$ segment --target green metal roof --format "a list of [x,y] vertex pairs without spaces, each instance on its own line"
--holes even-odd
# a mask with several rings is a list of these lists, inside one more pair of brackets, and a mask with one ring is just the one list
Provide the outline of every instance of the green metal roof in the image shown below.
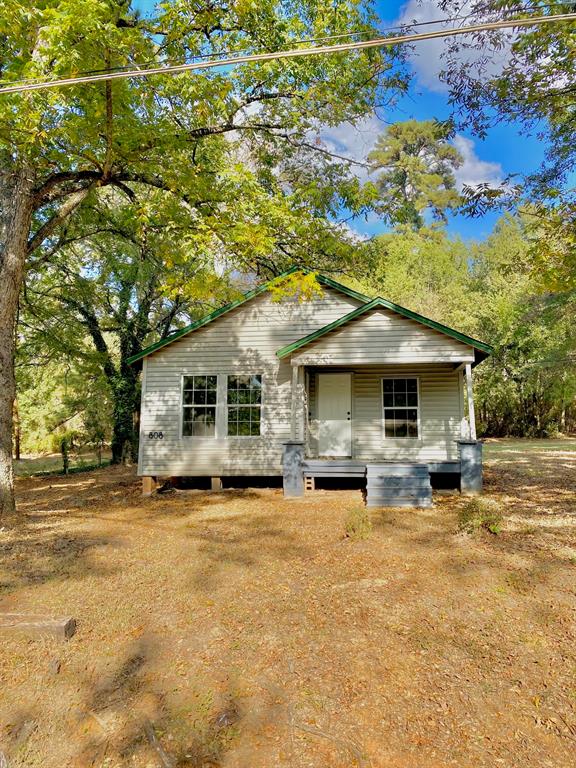
[[[273,283],[298,271],[308,275],[311,270],[295,266],[262,285],[245,294],[239,299],[224,306],[183,328],[171,334],[164,339],[146,347],[138,353],[128,358],[127,363],[131,364],[151,354],[190,333],[203,327],[227,313],[235,309],[268,290]],[[320,284],[337,290],[364,303],[370,301],[371,298],[322,275],[318,275],[317,279]]]
[[366,313],[379,308],[385,308],[424,325],[434,330],[451,337],[467,345],[471,346],[481,354],[476,356],[475,364],[480,362],[494,350],[491,346],[410,310],[395,304],[380,297],[377,297],[329,324],[298,340],[278,350],[276,354],[280,358],[287,357],[299,349],[318,340],[325,335],[341,327]]

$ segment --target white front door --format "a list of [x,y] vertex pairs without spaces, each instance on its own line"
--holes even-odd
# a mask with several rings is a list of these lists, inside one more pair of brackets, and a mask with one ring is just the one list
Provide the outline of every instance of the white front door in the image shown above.
[[318,375],[318,451],[320,456],[351,457],[352,437],[351,404],[351,374],[345,373],[323,373]]

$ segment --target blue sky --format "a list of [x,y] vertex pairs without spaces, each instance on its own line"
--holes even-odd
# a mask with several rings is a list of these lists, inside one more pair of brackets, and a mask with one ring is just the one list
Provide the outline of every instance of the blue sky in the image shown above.
[[[520,174],[532,171],[542,162],[544,146],[534,137],[521,136],[519,126],[504,123],[491,130],[485,139],[481,140],[466,131],[460,131],[454,141],[466,160],[458,173],[458,182],[471,184],[485,182],[496,184],[510,174]],[[414,73],[413,84],[409,94],[395,108],[382,115],[387,122],[411,119],[447,118],[450,113],[446,91],[438,77],[441,41],[418,42],[409,63]],[[379,132],[386,127],[375,116],[356,129],[346,125],[327,132],[325,140],[339,150],[359,159],[365,157]],[[377,0],[376,6],[382,21],[382,28],[403,21],[427,21],[445,17],[435,0],[408,0],[404,3],[397,0]],[[482,238],[489,234],[498,214],[489,214],[479,219],[469,219],[463,216],[451,217],[448,226],[450,233],[466,238]],[[367,221],[358,218],[349,224],[361,235],[372,235],[386,229],[380,220],[373,216]],[[134,4],[145,13],[154,9],[155,0],[135,0]]]

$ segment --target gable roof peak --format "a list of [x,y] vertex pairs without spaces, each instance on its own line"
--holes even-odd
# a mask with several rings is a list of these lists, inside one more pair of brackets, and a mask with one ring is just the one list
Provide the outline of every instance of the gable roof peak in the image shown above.
[[325,335],[342,327],[352,321],[378,308],[383,308],[398,314],[469,346],[473,347],[476,351],[476,365],[492,353],[493,348],[489,345],[422,315],[378,296],[353,310],[335,321],[280,349],[276,353],[279,358],[284,358],[292,354],[301,348],[316,341]]
[[[127,363],[132,364],[174,342],[191,332],[199,329],[216,320],[223,315],[239,307],[268,290],[273,283],[297,272],[308,274],[316,271],[305,267],[294,265],[268,281],[246,293],[240,298],[223,306],[200,319],[171,334],[164,339],[150,345],[128,358]],[[320,284],[338,291],[364,304],[371,301],[369,297],[317,272],[317,279]]]

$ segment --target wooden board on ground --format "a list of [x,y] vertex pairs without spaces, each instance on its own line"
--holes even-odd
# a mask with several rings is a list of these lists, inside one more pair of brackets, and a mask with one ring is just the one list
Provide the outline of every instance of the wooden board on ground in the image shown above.
[[73,636],[76,630],[76,622],[74,618],[70,617],[66,617],[56,618],[43,615],[20,613],[0,613],[0,634],[8,633],[18,633],[34,635],[49,635],[61,639],[68,639]]

